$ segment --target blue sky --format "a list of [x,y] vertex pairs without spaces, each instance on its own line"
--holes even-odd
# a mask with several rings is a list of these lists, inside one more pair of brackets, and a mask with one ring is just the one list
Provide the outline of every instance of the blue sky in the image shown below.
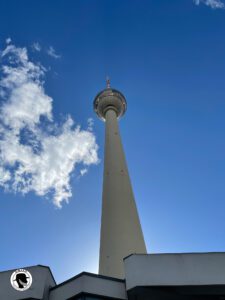
[[[128,101],[128,111],[120,123],[121,133],[147,247],[149,253],[174,252],[225,251],[225,135],[225,92],[224,88],[225,72],[225,11],[222,1],[162,0],[124,0],[28,1],[0,1],[0,28],[1,67],[10,65],[10,55],[15,59],[25,47],[29,59],[18,63],[31,72],[29,62],[39,68],[34,78],[24,78],[40,95],[36,104],[45,99],[46,109],[36,121],[32,114],[26,113],[26,119],[15,119],[15,114],[26,108],[30,98],[24,93],[15,98],[15,87],[8,86],[6,94],[1,96],[1,115],[0,124],[4,124],[5,153],[0,163],[13,176],[22,164],[16,148],[11,147],[11,142],[16,136],[16,130],[24,130],[20,142],[28,146],[31,132],[43,147],[50,141],[55,141],[45,154],[50,154],[52,160],[44,160],[41,155],[34,166],[28,165],[34,156],[24,159],[24,168],[32,167],[32,175],[37,181],[35,185],[28,184],[22,187],[23,194],[17,191],[23,185],[15,179],[4,182],[0,190],[0,222],[1,248],[0,270],[5,270],[39,264],[49,265],[57,281],[60,282],[82,271],[97,272],[99,245],[104,136],[104,125],[95,115],[92,108],[92,102],[97,92],[105,87],[105,78],[109,74],[112,86],[122,91]],[[61,210],[54,203],[54,192],[58,186],[57,167],[64,174],[63,183],[68,179],[72,195],[68,204],[63,200],[63,188],[59,190]],[[89,149],[83,148],[82,155],[72,153],[77,141],[79,145],[88,145]],[[97,144],[99,164],[95,156],[87,162],[89,150],[97,151]],[[93,129],[88,129],[88,118],[94,119]],[[75,123],[63,130],[65,123],[73,119]],[[73,162],[77,163],[74,171],[67,172]],[[76,125],[81,125],[80,135],[75,134]],[[81,177],[80,171],[87,168],[88,172]],[[15,105],[9,109],[13,94]],[[8,129],[15,120],[19,120],[13,128]],[[11,45],[8,53],[2,54]],[[1,79],[5,76],[1,68]],[[12,159],[13,151],[17,158]],[[36,184],[43,181],[41,187]],[[13,162],[9,167],[9,159]]]

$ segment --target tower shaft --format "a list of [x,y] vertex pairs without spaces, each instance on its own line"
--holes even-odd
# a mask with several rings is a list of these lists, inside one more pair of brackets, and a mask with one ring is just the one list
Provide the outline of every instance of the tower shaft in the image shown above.
[[99,274],[120,278],[124,278],[123,262],[123,258],[133,253],[146,253],[146,248],[141,227],[135,202],[129,175],[118,126],[117,115],[113,108],[107,110],[105,114],[106,127],[105,130],[105,147],[104,170],[103,192],[102,207],[101,234],[99,268]]

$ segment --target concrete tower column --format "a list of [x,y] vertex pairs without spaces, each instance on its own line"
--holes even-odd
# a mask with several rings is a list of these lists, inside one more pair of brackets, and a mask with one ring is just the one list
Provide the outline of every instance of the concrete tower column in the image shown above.
[[106,125],[105,130],[105,146],[104,169],[103,188],[102,207],[101,230],[99,268],[99,274],[119,278],[124,278],[123,258],[133,253],[146,253],[146,248],[140,223],[131,184],[131,183],[119,131],[118,120],[126,111],[126,101],[124,96],[119,91],[112,89],[109,86],[97,95],[94,102],[94,108],[98,116],[105,121]]

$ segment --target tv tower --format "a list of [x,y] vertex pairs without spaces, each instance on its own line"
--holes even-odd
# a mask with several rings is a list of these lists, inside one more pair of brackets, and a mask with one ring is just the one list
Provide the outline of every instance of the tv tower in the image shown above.
[[103,191],[102,202],[101,234],[100,243],[99,274],[119,278],[124,278],[123,258],[133,253],[146,254],[146,248],[136,206],[131,183],[119,131],[118,120],[125,114],[127,106],[126,100],[122,93],[117,90],[111,88],[109,79],[107,79],[107,87],[96,96],[94,100],[94,109],[99,118],[105,122],[105,142],[104,165]]

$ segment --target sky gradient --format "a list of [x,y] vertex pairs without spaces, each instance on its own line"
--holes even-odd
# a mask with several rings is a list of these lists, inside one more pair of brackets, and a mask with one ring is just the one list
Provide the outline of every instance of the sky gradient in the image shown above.
[[[120,124],[122,138],[144,235],[149,253],[225,251],[225,91],[224,87],[225,73],[225,11],[223,5],[217,8],[212,5],[223,1],[161,0],[127,0],[27,1],[4,1],[0,2],[0,50],[7,48],[6,39],[10,38],[14,47],[26,47],[30,60],[36,64],[41,63],[46,69],[43,86],[46,94],[53,99],[52,112],[55,123],[62,124],[68,115],[85,131],[89,117],[94,120],[93,134],[99,147],[98,154],[100,163],[91,165],[84,176],[80,176],[79,168],[72,172],[70,178],[72,194],[68,204],[62,203],[61,210],[53,204],[51,195],[39,196],[32,192],[26,194],[6,192],[0,188],[0,271],[39,264],[49,265],[58,283],[84,271],[97,272],[100,230],[104,135],[104,125],[93,113],[93,98],[104,87],[107,74],[111,79],[111,85],[122,92],[127,99],[128,109]],[[5,100],[1,99],[1,107]]]

